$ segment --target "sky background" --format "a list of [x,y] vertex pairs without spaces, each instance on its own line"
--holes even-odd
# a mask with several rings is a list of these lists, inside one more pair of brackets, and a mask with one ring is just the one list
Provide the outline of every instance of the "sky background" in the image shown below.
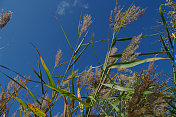
[[[93,40],[95,41],[109,38],[108,37],[108,33],[110,38],[112,37],[112,33],[109,27],[109,18],[111,10],[113,10],[115,5],[115,0],[48,0],[0,0],[0,9],[9,10],[13,11],[12,17],[10,21],[0,32],[0,47],[4,47],[0,51],[0,64],[10,68],[26,76],[31,76],[31,80],[38,80],[34,73],[32,71],[30,65],[34,67],[37,71],[37,60],[36,58],[37,54],[35,50],[30,43],[33,43],[39,50],[42,56],[51,72],[54,66],[56,52],[60,49],[63,51],[61,62],[68,60],[71,56],[72,52],[57,21],[55,16],[58,18],[64,29],[73,47],[74,47],[77,41],[77,31],[80,15],[90,14],[92,16],[93,22],[89,28],[89,32],[85,42],[89,42],[92,33],[94,36]],[[128,25],[127,28],[121,30],[117,38],[122,38],[136,36],[142,33],[144,35],[152,34],[157,33],[157,29],[152,29],[150,28],[157,25],[157,21],[161,21],[158,9],[161,4],[165,3],[165,0],[134,0],[134,4],[142,8],[146,8],[146,13],[138,20]],[[141,39],[140,48],[136,51],[147,52],[161,51],[161,44],[158,43],[159,36],[154,36]],[[91,46],[87,48],[87,49],[76,65],[74,69],[79,69],[80,72],[84,70],[88,65],[97,66],[98,64],[92,50]],[[103,63],[108,47],[108,42],[101,42],[94,45],[98,57],[101,63]],[[170,67],[169,61],[165,62],[161,61],[157,61],[157,65],[158,71],[161,71],[162,69],[167,72]],[[118,4],[125,9],[129,7],[133,0],[118,0]],[[118,42],[116,46],[119,50],[118,53],[122,52],[122,49],[127,46],[130,42]],[[0,84],[2,85],[10,81],[2,75],[0,79]],[[65,71],[66,67],[61,68],[56,72],[60,75]],[[57,107],[57,110],[62,111],[63,107]],[[9,72],[5,72],[14,77],[16,76]],[[141,65],[133,69],[137,69],[143,67],[142,65]],[[162,57],[166,57],[165,55],[161,55]]]

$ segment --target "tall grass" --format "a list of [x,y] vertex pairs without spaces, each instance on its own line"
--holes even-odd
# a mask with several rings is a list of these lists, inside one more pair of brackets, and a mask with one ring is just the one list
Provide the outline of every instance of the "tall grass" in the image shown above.
[[[56,102],[60,100],[64,100],[64,110],[54,116],[69,117],[75,116],[88,117],[105,116],[128,117],[156,117],[160,116],[164,117],[168,116],[172,117],[176,116],[176,109],[175,102],[176,104],[175,76],[175,55],[174,51],[175,33],[175,11],[176,3],[168,0],[167,5],[174,9],[168,13],[171,17],[171,20],[165,19],[161,5],[159,8],[162,23],[166,31],[167,38],[162,37],[163,32],[159,32],[156,34],[144,35],[139,32],[139,35],[132,37],[117,38],[121,29],[140,18],[145,13],[145,9],[135,6],[133,2],[126,11],[118,6],[116,0],[115,8],[111,11],[109,21],[110,19],[110,27],[112,31],[112,37],[109,39],[94,41],[92,37],[88,43],[84,42],[87,37],[89,26],[93,24],[92,16],[88,14],[80,17],[78,28],[78,39],[75,47],[71,44],[69,39],[61,24],[56,16],[56,19],[63,32],[72,52],[71,60],[65,61],[61,61],[62,53],[61,49],[58,51],[55,58],[55,64],[51,73],[38,49],[33,43],[32,45],[38,53],[37,61],[38,65],[38,71],[31,66],[33,72],[39,80],[37,81],[33,81],[6,67],[1,65],[1,67],[17,74],[19,77],[13,78],[2,72],[0,72],[11,80],[8,85],[6,91],[1,87],[2,91],[0,99],[1,99],[1,115],[8,116],[10,105],[8,102],[10,99],[14,99],[19,102],[20,107],[14,114],[15,117],[18,112],[20,116],[31,117],[31,116],[54,117],[53,113],[54,107],[58,106]],[[140,42],[142,39],[154,35],[159,35],[164,51],[159,52],[137,53],[135,52],[139,47]],[[165,62],[165,59],[170,59],[173,69],[173,75],[170,79],[173,84],[168,86],[167,82],[161,82],[161,74],[156,73],[154,65],[156,60],[161,60]],[[75,69],[75,63],[79,62],[79,59],[89,45],[91,46],[97,60],[98,66],[88,66],[82,73]],[[105,58],[104,63],[100,62],[93,44],[103,41],[107,41],[110,40],[111,42]],[[40,84],[41,88],[40,94],[36,95],[32,91],[26,84],[28,82],[35,82]],[[2,10],[0,23],[1,29],[7,24],[11,17],[11,11],[6,12],[4,15]],[[117,49],[116,44],[119,41],[131,41],[127,47],[119,54],[116,53],[120,48]],[[28,92],[27,96],[31,97],[34,103],[31,103],[21,98],[18,92],[21,88]],[[149,62],[148,70],[141,68],[140,72],[130,70],[129,68]],[[64,66],[65,64],[67,68],[61,76],[54,76],[54,73],[57,68]],[[156,55],[163,53],[167,54],[169,58],[156,57]],[[44,79],[45,73],[49,83]],[[153,58],[148,58],[147,55],[153,55]],[[168,23],[171,23],[172,28],[169,28]],[[143,59],[138,59],[140,56],[144,56]],[[8,104],[9,108],[6,108]],[[43,67],[44,71],[41,70]]]

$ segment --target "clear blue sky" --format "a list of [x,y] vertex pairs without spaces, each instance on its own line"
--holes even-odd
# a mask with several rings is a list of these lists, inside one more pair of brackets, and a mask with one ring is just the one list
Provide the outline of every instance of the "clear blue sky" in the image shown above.
[[[114,9],[115,4],[115,0],[48,0],[0,0],[0,9],[9,10],[13,12],[11,21],[0,31],[0,47],[4,47],[0,52],[0,64],[8,67],[26,76],[30,75],[32,80],[38,80],[32,71],[30,65],[37,69],[36,50],[31,46],[31,42],[38,48],[48,67],[52,71],[54,66],[55,58],[56,53],[58,49],[61,49],[63,53],[62,62],[69,59],[71,55],[71,50],[57,21],[54,16],[58,18],[62,25],[72,45],[74,46],[77,39],[77,30],[79,18],[81,14],[90,14],[94,20],[89,30],[88,38],[87,36],[86,41],[87,43],[89,41],[92,33],[94,34],[94,40],[98,40],[107,39],[108,35],[108,31],[111,31],[109,27],[109,21],[110,11]],[[134,36],[141,34],[146,35],[156,33],[156,31],[149,29],[153,26],[157,25],[156,21],[161,21],[158,9],[160,4],[165,3],[165,0],[134,0],[134,4],[142,8],[146,8],[146,13],[138,20],[127,26],[128,28],[124,29],[120,31],[119,38],[122,38]],[[159,36],[154,36],[156,37],[145,38],[140,42],[141,48],[137,51],[147,52],[160,51],[161,45],[157,43]],[[92,51],[91,47],[89,47],[80,59],[76,67],[80,72],[89,65],[93,65],[94,66],[98,65]],[[108,44],[103,42],[94,45],[98,56],[102,64],[107,50]],[[118,0],[118,4],[122,7],[128,8],[132,2],[132,0]],[[117,44],[119,51],[126,46],[127,43],[121,43],[121,42]],[[8,81],[3,75],[0,80],[1,84]],[[16,75],[6,72],[10,75],[14,76]],[[59,69],[63,72],[65,70]],[[165,64],[161,62],[157,63]]]

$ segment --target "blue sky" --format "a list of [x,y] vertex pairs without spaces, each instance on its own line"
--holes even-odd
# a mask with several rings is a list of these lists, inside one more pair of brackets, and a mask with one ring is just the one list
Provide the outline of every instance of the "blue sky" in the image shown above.
[[[0,47],[5,47],[0,50],[0,64],[10,68],[26,76],[31,76],[32,80],[38,80],[32,71],[30,65],[37,69],[37,62],[36,57],[37,53],[30,43],[32,42],[39,50],[47,65],[51,72],[54,66],[55,57],[57,50],[61,49],[63,53],[62,62],[68,60],[72,53],[70,48],[58,23],[54,16],[58,18],[64,29],[73,47],[76,43],[77,39],[77,29],[80,15],[89,14],[92,16],[93,22],[89,29],[89,32],[85,42],[89,41],[93,32],[94,36],[94,41],[97,40],[107,39],[108,33],[112,35],[109,25],[109,18],[111,10],[113,10],[115,5],[115,0],[48,0],[0,0],[0,9],[9,10],[13,12],[11,21],[0,31]],[[142,33],[145,35],[152,34],[158,32],[155,30],[151,30],[150,28],[157,25],[156,21],[161,21],[158,9],[160,4],[165,3],[165,0],[135,0],[134,4],[142,8],[146,8],[146,13],[138,20],[127,26],[127,28],[121,30],[118,38],[123,38],[127,37],[136,36]],[[141,41],[139,51],[146,52],[160,51],[161,45],[157,43],[159,36],[155,36],[153,37],[145,38]],[[94,66],[98,65],[92,51],[91,47],[88,47],[86,51],[80,59],[75,69],[84,70],[89,64]],[[107,42],[102,42],[94,45],[98,56],[102,64],[104,59],[108,46]],[[118,0],[118,5],[127,9],[133,1],[131,0]],[[122,47],[123,49],[128,43],[120,42],[116,45],[120,53]],[[1,78],[0,82],[2,85],[5,81],[9,81],[5,78]],[[165,65],[169,65],[162,62],[157,62]],[[59,71],[64,72],[65,67]],[[13,75],[12,74],[8,72],[9,75]],[[108,36],[112,37],[111,35]]]

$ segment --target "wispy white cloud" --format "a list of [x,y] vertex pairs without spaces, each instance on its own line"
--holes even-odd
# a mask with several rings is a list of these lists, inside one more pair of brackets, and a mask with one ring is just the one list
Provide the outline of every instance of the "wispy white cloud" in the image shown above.
[[78,4],[78,0],[74,0],[73,5],[74,6],[76,6]]
[[89,4],[87,3],[82,6],[82,7],[86,9],[90,8],[89,7]]
[[63,1],[58,4],[57,11],[58,14],[61,15],[65,14],[66,7],[67,9],[70,5],[70,3],[66,1],[63,0]]
[[73,7],[81,7],[86,9],[90,8],[89,7],[88,3],[85,3],[84,0],[74,0],[73,5]]
[[[62,15],[64,15],[66,13],[66,9],[68,12],[73,13],[73,9],[77,8],[81,8],[88,9],[89,8],[89,4],[87,2],[86,4],[84,0],[60,0],[62,1],[58,4],[57,9],[57,14]],[[72,9],[69,11],[68,10],[68,9]]]

